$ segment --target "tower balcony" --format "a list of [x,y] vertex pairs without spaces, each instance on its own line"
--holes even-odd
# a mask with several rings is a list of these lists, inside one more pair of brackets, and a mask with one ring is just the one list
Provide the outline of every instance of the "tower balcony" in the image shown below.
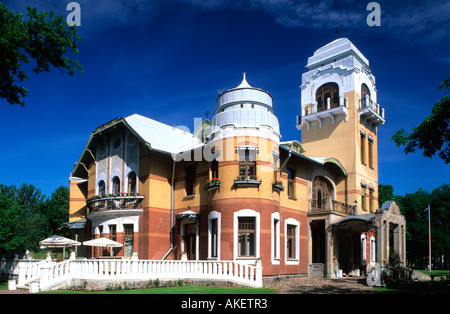
[[359,100],[359,107],[358,111],[359,121],[363,124],[369,123],[369,126],[376,127],[385,124],[385,109],[380,107],[380,105],[374,102],[367,96]]
[[338,104],[333,104],[330,98],[327,98],[327,102],[326,105],[318,105],[317,103],[313,103],[302,108],[302,117],[298,116],[297,125],[297,129],[301,131],[302,123],[305,123],[309,132],[311,123],[318,122],[319,127],[322,128],[322,123],[324,119],[330,118],[333,125],[335,122],[335,117],[339,115],[343,115],[346,122],[347,121],[348,115],[348,105],[347,98],[340,97]]

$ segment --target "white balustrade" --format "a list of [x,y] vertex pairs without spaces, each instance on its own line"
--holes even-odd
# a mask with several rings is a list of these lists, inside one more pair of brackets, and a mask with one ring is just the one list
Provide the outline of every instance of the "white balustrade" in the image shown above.
[[40,278],[40,290],[45,290],[52,286],[70,279],[91,280],[151,280],[158,279],[163,280],[186,279],[226,280],[257,287],[262,287],[262,266],[258,261],[256,265],[243,264],[235,261],[179,261],[175,260],[171,261],[151,260],[120,260],[95,259],[91,260],[69,260],[59,263],[49,263],[45,261],[40,263],[34,263],[20,268],[18,285],[23,287],[26,283]]

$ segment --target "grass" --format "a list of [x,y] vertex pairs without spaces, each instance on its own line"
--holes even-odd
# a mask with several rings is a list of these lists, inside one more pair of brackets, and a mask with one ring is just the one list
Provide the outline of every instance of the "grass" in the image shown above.
[[138,289],[123,290],[111,291],[86,291],[64,290],[42,292],[38,294],[275,294],[278,292],[274,289],[262,288],[240,288],[218,287],[192,286],[182,286],[180,287],[164,287],[160,288]]

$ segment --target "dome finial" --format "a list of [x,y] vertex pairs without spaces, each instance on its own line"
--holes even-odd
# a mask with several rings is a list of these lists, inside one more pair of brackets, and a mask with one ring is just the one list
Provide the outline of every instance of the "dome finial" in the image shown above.
[[243,79],[240,85],[235,88],[252,88],[246,80],[246,72],[243,72]]

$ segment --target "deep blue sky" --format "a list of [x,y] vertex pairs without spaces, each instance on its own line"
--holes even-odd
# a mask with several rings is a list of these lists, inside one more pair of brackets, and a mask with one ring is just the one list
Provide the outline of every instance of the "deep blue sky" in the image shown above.
[[[170,125],[184,125],[192,130],[195,116],[204,118],[207,110],[212,117],[218,92],[239,85],[245,70],[249,84],[267,91],[273,96],[275,112],[279,120],[283,140],[300,140],[301,133],[295,129],[296,115],[300,113],[300,84],[307,60],[317,49],[336,38],[335,26],[340,25],[340,37],[348,37],[368,59],[377,83],[379,104],[386,109],[386,124],[380,127],[378,135],[379,165],[379,183],[393,185],[395,194],[413,193],[420,187],[429,190],[449,181],[450,167],[437,157],[427,159],[420,152],[404,156],[402,148],[395,147],[390,138],[397,129],[404,128],[409,131],[429,115],[433,104],[449,92],[436,89],[444,79],[450,77],[450,1],[378,1],[382,11],[380,27],[369,27],[366,22],[368,1],[353,0],[327,1],[260,0],[166,0],[156,1],[81,0],[81,24],[77,31],[85,39],[79,43],[80,54],[76,56],[83,67],[83,74],[68,78],[55,68],[50,73],[30,74],[24,85],[29,91],[24,108],[11,105],[0,99],[1,117],[0,132],[2,139],[0,162],[0,183],[10,185],[32,184],[48,196],[60,185],[68,186],[69,176],[93,129],[113,119],[137,113]],[[40,10],[51,10],[65,17],[71,12],[65,10],[69,0],[1,0],[4,4],[15,11],[24,12],[26,5],[36,6]]]

